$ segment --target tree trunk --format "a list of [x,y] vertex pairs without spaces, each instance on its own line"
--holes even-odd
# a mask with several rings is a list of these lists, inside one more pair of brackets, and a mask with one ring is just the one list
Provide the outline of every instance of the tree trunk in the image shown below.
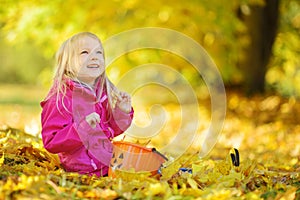
[[239,67],[243,70],[245,80],[244,84],[247,94],[262,93],[265,91],[265,76],[267,68],[268,63],[272,52],[272,47],[276,36],[278,24],[279,8],[279,0],[265,0],[265,6],[262,7],[258,5],[249,5],[249,12],[246,12],[241,9],[239,13],[239,17],[244,23],[248,29],[248,38],[251,43],[243,48],[243,58],[239,62]]

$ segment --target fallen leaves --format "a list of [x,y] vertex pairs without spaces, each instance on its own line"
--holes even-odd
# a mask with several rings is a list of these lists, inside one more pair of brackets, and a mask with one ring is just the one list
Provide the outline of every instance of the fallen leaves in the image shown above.
[[[88,176],[75,173],[66,173],[61,167],[57,156],[49,153],[44,149],[40,138],[29,135],[23,131],[3,126],[0,131],[0,199],[144,199],[225,199],[300,199],[300,138],[299,133],[300,129],[298,124],[300,117],[296,111],[300,111],[300,106],[298,101],[273,96],[269,97],[256,97],[249,99],[236,94],[229,96],[229,109],[222,136],[209,157],[200,159],[196,151],[191,150],[181,157],[164,165],[160,171],[160,175],[151,178],[148,172],[137,173],[133,172],[116,171],[117,178]],[[239,152],[232,148],[232,140],[237,143]],[[179,170],[181,168],[189,170]]]

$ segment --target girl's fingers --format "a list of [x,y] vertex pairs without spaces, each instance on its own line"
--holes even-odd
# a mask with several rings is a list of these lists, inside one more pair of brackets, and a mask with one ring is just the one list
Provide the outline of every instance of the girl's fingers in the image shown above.
[[127,102],[119,106],[121,110],[122,110],[127,113],[129,113],[131,110],[131,103],[129,102]]
[[97,114],[96,113],[95,118],[97,123],[101,122],[100,121],[100,116]]
[[113,98],[118,99],[116,100],[121,101],[122,99],[121,93],[117,93],[116,91],[112,90],[112,94]]
[[117,93],[114,91],[112,91],[113,103],[114,104],[118,102],[120,103],[121,102],[131,102],[131,98],[130,95],[125,92],[121,92]]
[[86,118],[85,118],[88,124],[93,128],[95,128],[98,122],[99,124],[100,120],[100,115],[94,112],[86,116]]
[[125,92],[119,91],[121,92],[118,92],[114,90],[113,89],[111,93],[112,97],[112,105],[114,109],[115,105],[117,105],[121,110],[127,113],[129,113],[131,110],[131,98],[129,94]]
[[121,93],[121,94],[123,101],[127,102],[131,104],[131,99],[130,95],[125,92]]
[[130,95],[129,94],[125,92],[121,92],[120,94],[123,98],[130,99]]

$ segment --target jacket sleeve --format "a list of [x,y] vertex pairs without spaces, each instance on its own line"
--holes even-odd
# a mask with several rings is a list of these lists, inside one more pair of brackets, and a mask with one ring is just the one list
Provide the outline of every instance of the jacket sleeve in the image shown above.
[[42,139],[45,147],[48,151],[52,153],[69,152],[77,149],[83,146],[87,139],[84,134],[87,130],[92,128],[83,120],[81,123],[76,124],[73,119],[72,114],[67,111],[64,107],[58,108],[55,101],[48,101],[43,104],[43,108],[41,116],[42,128]]
[[129,127],[131,124],[133,117],[134,112],[133,108],[132,108],[130,113],[126,113],[117,107],[113,110],[112,115],[112,116],[109,122],[109,126],[112,130],[112,137],[118,136],[119,135],[129,128]]

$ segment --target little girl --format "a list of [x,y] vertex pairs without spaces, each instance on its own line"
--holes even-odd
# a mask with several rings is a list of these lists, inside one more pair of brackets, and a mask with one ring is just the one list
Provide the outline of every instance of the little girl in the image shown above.
[[109,162],[112,156],[112,148],[111,139],[125,131],[130,126],[133,116],[133,111],[130,97],[127,93],[119,91],[109,80],[105,74],[104,52],[101,42],[97,36],[91,33],[84,32],[75,35],[64,42],[56,54],[56,71],[53,85],[44,101],[41,102],[42,110],[41,116],[42,128],[42,137],[45,148],[52,153],[58,154],[62,165],[66,171],[101,176],[107,175]]

